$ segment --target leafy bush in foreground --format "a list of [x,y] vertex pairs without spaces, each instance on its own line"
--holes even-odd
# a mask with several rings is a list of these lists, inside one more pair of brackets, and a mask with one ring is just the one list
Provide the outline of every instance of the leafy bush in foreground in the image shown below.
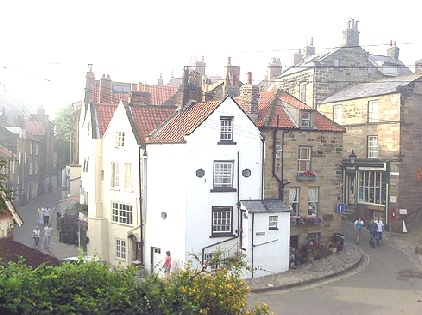
[[154,275],[140,280],[136,275],[136,269],[132,267],[111,272],[108,266],[94,261],[81,264],[76,264],[65,263],[59,266],[46,266],[42,265],[35,269],[26,266],[21,260],[18,264],[12,262],[7,265],[0,265],[0,314],[140,314],[163,315],[168,314],[249,315],[260,315],[271,314],[269,308],[264,304],[258,304],[252,309],[246,309],[246,299],[249,289],[237,273],[218,268],[213,275],[188,267],[173,272],[168,282]]

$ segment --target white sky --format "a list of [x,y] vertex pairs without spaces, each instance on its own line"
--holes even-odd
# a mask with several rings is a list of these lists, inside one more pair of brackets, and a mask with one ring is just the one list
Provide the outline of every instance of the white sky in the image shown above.
[[283,66],[290,66],[293,53],[307,45],[312,37],[316,52],[341,45],[343,32],[349,17],[359,21],[360,45],[371,54],[385,54],[391,40],[396,41],[400,51],[399,59],[412,68],[416,60],[422,59],[422,40],[419,34],[417,2],[406,0],[398,2],[357,0],[345,1],[331,0],[273,1],[217,0],[210,1],[186,0],[164,0],[158,1],[124,0],[115,1],[97,0],[51,1],[16,0],[0,2],[0,93],[33,113],[40,104],[45,107],[48,114],[53,115],[57,109],[82,99],[87,64],[91,63],[97,79],[103,74],[110,74],[112,80],[126,82],[156,84],[161,72],[166,85],[172,74],[176,77],[181,77],[183,67],[196,57],[200,60],[204,55],[207,75],[222,75],[228,57],[232,57],[232,65],[241,66],[241,80],[246,82],[246,73],[251,71],[255,83],[263,80],[270,57],[280,57]]

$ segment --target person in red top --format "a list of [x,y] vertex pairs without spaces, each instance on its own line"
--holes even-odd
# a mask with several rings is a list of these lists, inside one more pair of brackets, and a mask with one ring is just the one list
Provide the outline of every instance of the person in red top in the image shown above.
[[164,277],[165,279],[169,279],[170,278],[171,262],[171,255],[170,251],[167,251],[166,254],[167,255],[165,259],[164,266]]

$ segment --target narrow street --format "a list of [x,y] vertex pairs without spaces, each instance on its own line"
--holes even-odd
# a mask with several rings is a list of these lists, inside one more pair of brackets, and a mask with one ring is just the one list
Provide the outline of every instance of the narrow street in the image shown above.
[[30,203],[21,207],[17,207],[17,210],[24,222],[23,226],[14,228],[14,240],[30,247],[34,247],[34,241],[32,237],[32,232],[37,225],[42,232],[45,226],[37,223],[38,207],[51,207],[52,211],[51,218],[51,223],[54,230],[51,239],[51,248],[45,248],[44,244],[40,241],[39,250],[43,251],[44,253],[49,254],[61,259],[78,255],[78,247],[60,242],[59,241],[59,232],[57,228],[57,212],[60,208],[60,201],[62,198],[62,192],[60,188],[56,188],[51,194],[46,193],[33,199]]
[[371,314],[419,314],[422,308],[422,265],[419,256],[407,250],[402,236],[385,233],[380,246],[374,249],[368,244],[369,238],[368,233],[364,233],[360,245],[356,245],[354,231],[350,221],[345,221],[342,226],[347,240],[351,243],[347,246],[358,246],[366,256],[364,264],[346,274],[322,282],[282,291],[270,291],[265,293],[253,294],[248,298],[248,303],[264,302],[271,306],[272,310],[276,315],[285,314],[303,314],[307,313],[318,314],[360,314],[370,311]]

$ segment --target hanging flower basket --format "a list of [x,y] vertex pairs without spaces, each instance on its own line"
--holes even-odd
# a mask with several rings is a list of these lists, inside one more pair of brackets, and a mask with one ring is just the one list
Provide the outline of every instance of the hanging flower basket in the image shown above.
[[296,177],[297,180],[300,181],[311,181],[316,180],[317,176],[317,175],[315,172],[308,170],[304,171],[298,171]]

